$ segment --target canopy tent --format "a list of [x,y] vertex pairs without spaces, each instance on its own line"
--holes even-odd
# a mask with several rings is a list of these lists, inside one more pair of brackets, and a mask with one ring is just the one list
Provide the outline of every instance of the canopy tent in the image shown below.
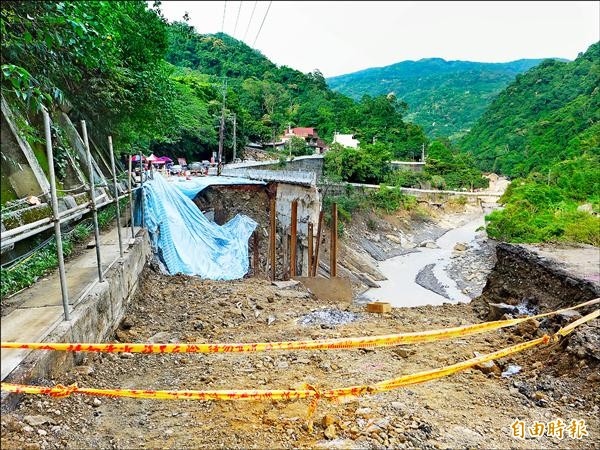
[[[138,162],[140,160],[140,156],[138,155],[133,155],[131,158],[132,161],[134,162]],[[146,157],[142,155],[142,161],[146,161],[147,159]]]
[[166,156],[161,156],[163,157],[159,157],[158,159],[164,161],[166,163],[172,163],[173,161],[172,159]]
[[154,163],[158,160],[160,159],[153,154],[151,154],[147,159],[149,162]]

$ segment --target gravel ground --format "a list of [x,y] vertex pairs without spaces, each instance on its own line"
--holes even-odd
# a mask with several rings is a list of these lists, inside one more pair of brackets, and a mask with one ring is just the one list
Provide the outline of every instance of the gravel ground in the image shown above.
[[[14,412],[2,414],[1,448],[23,449],[60,448],[409,448],[596,448],[600,447],[598,411],[598,361],[581,358],[556,346],[529,351],[500,361],[498,366],[471,370],[436,381],[336,403],[320,402],[310,424],[307,420],[308,402],[209,402],[118,399],[77,396],[58,398],[26,396]],[[371,335],[455,326],[479,321],[471,305],[464,304],[395,309],[387,315],[367,314],[363,305],[324,304],[301,287],[280,290],[266,281],[251,279],[232,282],[210,282],[182,276],[167,277],[149,270],[114,339],[123,342],[196,342],[267,341]],[[475,350],[484,353],[540,335],[542,331],[527,321],[528,326],[442,342],[384,349],[236,354],[118,354],[89,355],[84,364],[55,380],[40,380],[45,384],[77,382],[82,387],[170,389],[293,388],[307,383],[323,388],[370,383],[471,358]],[[581,440],[549,438],[518,440],[510,437],[510,425],[518,418],[531,426],[534,421],[585,419],[589,435]],[[300,318],[322,316],[324,310],[327,317],[353,317],[353,321],[316,321],[300,326]],[[513,363],[523,368],[517,375],[502,378],[499,373]]]

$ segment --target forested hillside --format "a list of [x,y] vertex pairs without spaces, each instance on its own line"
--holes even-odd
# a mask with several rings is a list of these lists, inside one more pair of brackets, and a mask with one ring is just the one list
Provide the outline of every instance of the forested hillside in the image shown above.
[[372,68],[349,74],[328,78],[327,82],[331,88],[358,100],[364,95],[377,95],[393,93],[400,99],[408,104],[408,119],[424,127],[428,135],[455,138],[463,135],[481,115],[494,97],[514,79],[516,75],[525,71],[541,62],[539,59],[526,59],[505,63],[485,63],[462,61],[447,61],[438,57],[416,61],[405,61],[381,68]]
[[600,93],[599,89],[600,71],[599,43],[596,43],[572,62],[564,62],[548,60],[520,76],[501,93],[497,97],[468,134],[461,142],[461,147],[473,152],[485,170],[498,171],[511,176],[524,176],[534,170],[545,170],[556,162],[588,152],[597,151],[600,132]]
[[[257,51],[225,34],[200,35],[185,22],[167,23],[157,6],[150,9],[144,1],[112,2],[85,1],[75,2],[22,2],[4,1],[2,5],[2,92],[9,102],[22,110],[30,125],[34,124],[42,107],[67,110],[74,120],[87,119],[92,125],[92,132],[114,135],[117,152],[151,151],[202,160],[217,149],[218,130],[223,94],[223,77],[227,78],[226,116],[237,115],[239,147],[248,141],[270,141],[288,126],[315,127],[324,139],[331,139],[334,131],[353,133],[364,143],[378,141],[396,158],[419,155],[421,144],[427,141],[422,128],[404,121],[405,105],[393,96],[367,97],[358,102],[330,90],[320,72],[305,74],[287,67],[278,67]],[[228,118],[225,137],[225,158],[231,158],[232,125]],[[37,127],[27,128],[36,140]]]
[[527,242],[555,240],[571,240],[600,245],[600,220],[597,215],[600,209],[600,43],[596,43],[572,62],[546,61],[520,76],[496,98],[468,135],[460,143],[462,149],[471,152],[484,170],[496,171],[516,178],[502,200],[507,208],[491,215],[488,229],[491,235],[500,239]]

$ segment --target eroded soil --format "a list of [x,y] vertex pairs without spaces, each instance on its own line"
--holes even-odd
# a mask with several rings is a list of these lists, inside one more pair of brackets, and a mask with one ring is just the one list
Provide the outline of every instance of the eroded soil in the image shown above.
[[[314,429],[307,426],[308,401],[278,402],[203,402],[94,398],[75,395],[64,399],[27,396],[15,411],[2,416],[1,448],[315,448],[447,448],[468,447],[501,448],[596,448],[600,445],[598,410],[598,368],[596,360],[582,359],[558,345],[551,348],[539,348],[501,360],[489,375],[475,369],[435,381],[335,404],[321,400],[313,417]],[[325,304],[300,287],[280,290],[266,281],[250,279],[233,282],[202,281],[185,276],[167,277],[149,270],[115,339],[124,342],[195,342],[268,341],[370,335],[450,327],[480,321],[470,304],[399,308],[386,315],[367,314],[363,305]],[[298,388],[304,382],[323,388],[365,384],[453,363],[472,357],[474,351],[485,353],[540,335],[545,331],[532,325],[448,341],[385,349],[235,354],[117,354],[89,355],[83,365],[55,380],[39,380],[44,384],[77,382],[81,387],[171,389]],[[530,426],[536,421],[585,419],[589,436],[581,440],[549,438],[518,440],[510,437],[511,425],[517,417]],[[503,378],[498,374],[510,364],[522,366],[521,373]],[[319,310],[338,310],[329,315]]]

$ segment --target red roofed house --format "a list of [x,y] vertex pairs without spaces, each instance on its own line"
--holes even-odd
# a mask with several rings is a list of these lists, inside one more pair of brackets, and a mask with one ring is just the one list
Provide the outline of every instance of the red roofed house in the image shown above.
[[285,144],[288,141],[294,136],[302,138],[306,141],[309,147],[313,148],[315,154],[319,154],[324,152],[327,148],[326,144],[323,140],[319,138],[317,131],[311,127],[297,127],[293,128],[289,127],[284,133],[280,140]]

